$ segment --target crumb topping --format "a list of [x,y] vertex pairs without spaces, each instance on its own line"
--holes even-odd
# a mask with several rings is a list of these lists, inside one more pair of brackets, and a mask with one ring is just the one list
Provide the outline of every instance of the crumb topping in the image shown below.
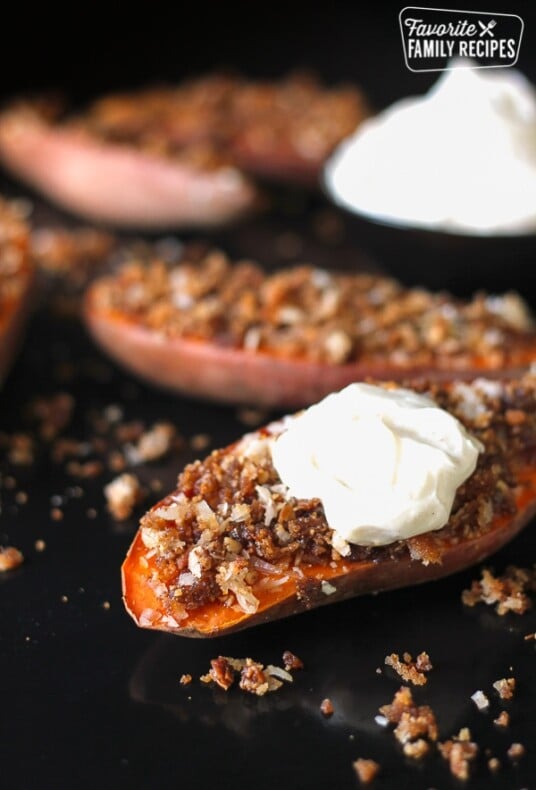
[[13,570],[20,566],[24,562],[24,558],[22,552],[13,546],[3,547],[0,546],[0,572],[3,572]]
[[444,759],[448,760],[451,773],[458,779],[465,781],[469,778],[470,772],[470,764],[476,759],[479,750],[478,745],[471,740],[471,734],[469,728],[462,728],[459,733],[443,743],[438,744],[439,750]]
[[380,770],[380,765],[375,761],[371,759],[359,758],[353,762],[353,767],[360,783],[364,785],[370,784],[376,777]]
[[236,76],[215,74],[207,77],[186,81],[175,87],[152,88],[130,94],[109,95],[96,101],[84,114],[73,119],[70,123],[104,140],[135,147],[153,154],[183,160],[205,170],[228,164],[254,170],[260,168],[259,159],[274,158],[302,162],[314,171],[341,140],[353,131],[368,112],[362,94],[354,87],[325,88],[310,76],[296,74],[277,82],[252,82]]
[[510,612],[520,615],[525,613],[533,605],[529,593],[536,591],[536,566],[531,569],[526,569],[515,566],[508,566],[503,575],[495,576],[490,569],[482,569],[481,579],[473,581],[470,588],[463,591],[462,596],[462,601],[464,605],[472,607],[480,603],[484,603],[491,606],[495,606],[495,611],[502,616]]
[[525,747],[520,743],[515,742],[511,744],[507,751],[507,754],[510,759],[515,762],[525,755]]
[[[392,279],[372,274],[337,274],[303,265],[271,274],[265,274],[257,264],[247,261],[234,264],[220,251],[199,254],[186,252],[182,261],[170,266],[155,258],[149,265],[135,260],[121,267],[115,275],[100,280],[93,293],[97,308],[114,311],[150,330],[160,332],[166,336],[208,341],[220,346],[338,365],[363,361],[385,366],[386,354],[390,365],[402,368],[432,366],[454,371],[474,368],[476,360],[489,369],[500,369],[509,365],[526,363],[534,344],[534,327],[527,307],[518,295],[511,293],[499,298],[478,294],[470,301],[462,301],[444,293],[434,294],[419,288],[407,288]],[[508,416],[514,425],[524,415],[513,407]]]
[[504,700],[509,700],[513,698],[516,687],[516,679],[512,677],[510,678],[503,678],[498,680],[493,683],[493,687],[497,692],[500,698]]
[[401,660],[398,654],[393,653],[385,657],[384,663],[389,666],[406,682],[410,682],[414,685],[424,685],[427,681],[426,673],[430,671],[433,667],[427,652],[422,651],[414,661],[410,653],[405,652]]
[[138,479],[135,475],[128,473],[124,473],[113,480],[105,486],[104,490],[108,509],[114,519],[119,521],[127,519],[132,513],[137,504],[142,500],[143,494],[141,486]]
[[287,649],[283,654],[282,658],[284,666],[287,671],[303,669],[304,665],[302,660],[297,656]]
[[[246,437],[232,447],[212,452],[205,460],[188,465],[178,480],[178,488],[144,516],[141,523],[141,538],[153,563],[153,586],[165,611],[174,618],[213,601],[253,614],[258,608],[258,594],[293,580],[299,597],[306,605],[323,599],[336,590],[336,583],[324,589],[321,582],[304,575],[303,569],[310,565],[343,566],[345,562],[371,560],[376,562],[405,557],[422,563],[440,562],[444,546],[487,533],[496,516],[512,516],[516,511],[516,487],[515,464],[533,452],[536,436],[536,382],[529,378],[521,383],[504,383],[493,395],[475,385],[483,411],[472,419],[463,414],[465,401],[456,389],[450,393],[436,386],[427,391],[438,403],[456,415],[485,447],[474,474],[459,488],[448,524],[443,529],[381,547],[341,546],[328,525],[320,501],[290,499],[271,462],[270,441],[285,428],[283,421]],[[505,414],[514,404],[527,415],[522,426],[509,424]],[[399,669],[417,678],[429,659],[423,655],[414,672],[406,661]]]
[[386,718],[388,723],[395,724],[394,734],[396,738],[402,745],[422,739],[436,742],[438,735],[438,729],[434,711],[427,705],[416,706],[411,691],[408,686],[402,686],[395,695],[392,702],[381,707],[380,714]]
[[293,683],[292,675],[285,669],[270,664],[265,666],[249,657],[244,659],[219,656],[211,660],[209,672],[200,678],[201,682],[208,684],[214,683],[225,691],[229,690],[238,679],[239,688],[243,691],[259,696],[263,696],[268,693],[276,691],[283,686],[283,682]]
[[495,720],[494,718],[494,724],[501,727],[505,727],[509,726],[510,720],[510,716],[507,711],[503,710]]
[[324,717],[329,718],[334,715],[335,709],[332,702],[329,698],[325,698],[320,705],[320,711]]

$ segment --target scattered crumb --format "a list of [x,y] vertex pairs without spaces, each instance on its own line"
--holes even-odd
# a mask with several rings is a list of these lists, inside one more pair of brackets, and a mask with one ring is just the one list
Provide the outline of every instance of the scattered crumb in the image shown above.
[[179,682],[184,686],[191,684],[192,680],[192,675],[190,674],[182,674]]
[[144,432],[139,438],[136,444],[125,449],[129,463],[137,465],[146,462],[157,460],[166,455],[172,447],[174,441],[177,437],[177,432],[174,426],[169,423],[162,422],[154,424],[151,428]]
[[470,589],[463,590],[462,601],[464,605],[472,607],[479,603],[484,603],[488,605],[495,605],[496,612],[502,616],[509,612],[517,614],[523,614],[531,607],[532,603],[528,593],[536,589],[536,572],[534,568],[530,570],[510,565],[502,576],[496,576],[488,569],[483,569],[480,581],[473,581]]
[[507,711],[503,710],[495,720],[492,722],[498,726],[505,727],[509,726],[510,720],[510,715]]
[[17,483],[16,479],[12,476],[11,475],[7,475],[3,477],[3,487],[7,490],[12,490],[16,487]]
[[469,776],[470,764],[476,757],[478,753],[478,748],[477,744],[471,741],[471,734],[469,728],[462,728],[459,733],[443,743],[438,744],[439,750],[444,759],[448,760],[451,773],[458,779],[463,780],[467,780]]
[[471,697],[476,706],[480,710],[486,710],[489,706],[489,700],[482,690],[477,690]]
[[46,548],[46,543],[43,539],[39,539],[35,541],[34,546],[35,550],[38,552],[43,552]]
[[282,656],[284,666],[287,671],[294,670],[303,669],[303,661],[289,650],[285,650]]
[[512,761],[516,761],[525,755],[525,747],[520,743],[515,742],[511,744],[507,751],[507,755]]
[[7,438],[8,444],[8,451],[7,455],[10,463],[16,466],[30,466],[34,463],[35,457],[35,447],[32,438],[28,435],[20,433],[16,433]]
[[63,520],[64,516],[64,515],[63,511],[59,508],[55,507],[50,511],[50,515],[51,519],[55,521],[59,521]]
[[25,491],[20,491],[16,493],[15,498],[16,503],[20,505],[26,504],[28,501],[28,495]]
[[437,741],[438,731],[435,715],[430,707],[426,705],[419,706],[415,705],[410,689],[406,686],[402,686],[395,694],[392,703],[380,707],[380,713],[387,719],[389,723],[397,725],[394,730],[394,734],[398,741],[402,744],[422,738],[426,738],[432,741]]
[[282,681],[293,682],[292,675],[284,669],[271,665],[264,665],[250,658],[240,659],[220,656],[211,660],[211,667],[208,673],[200,677],[202,683],[215,683],[226,691],[232,686],[239,676],[239,689],[260,696],[278,689],[283,685]]
[[536,632],[535,632],[524,635],[524,639],[525,641],[536,640]]
[[353,762],[353,767],[361,784],[370,784],[375,778],[380,770],[380,765],[373,760],[369,759],[360,758]]
[[94,508],[88,508],[86,511],[86,516],[91,519],[95,519],[97,516],[97,510]]
[[500,761],[495,757],[493,757],[488,760],[488,767],[490,771],[494,773],[498,771],[500,769],[501,765]]
[[111,605],[109,601],[108,602],[107,600],[102,603],[102,608],[105,610],[109,610],[111,609]]
[[412,742],[408,742],[404,744],[403,749],[405,756],[418,760],[422,759],[429,751],[429,744],[426,740],[422,739],[418,739]]
[[24,562],[24,558],[22,552],[16,548],[11,546],[6,547],[0,547],[0,572],[12,570],[20,566]]
[[143,497],[141,487],[138,479],[134,474],[126,473],[119,476],[105,486],[104,491],[107,503],[107,507],[113,518],[120,521],[128,518],[132,513],[136,505],[140,503]]
[[70,423],[75,405],[74,398],[69,394],[62,391],[51,396],[38,398],[30,404],[30,416],[39,423],[38,431],[41,438],[45,441],[51,441]]
[[397,653],[393,653],[385,657],[385,664],[391,667],[406,682],[410,682],[414,685],[424,685],[427,681],[426,673],[433,668],[429,657],[427,653],[423,651],[417,657],[414,662],[410,653],[405,652],[401,661]]
[[69,600],[68,596],[66,595],[62,595],[60,599],[62,603],[67,603]]
[[208,448],[211,443],[211,439],[210,435],[203,433],[194,435],[191,439],[190,444],[191,448],[195,451],[202,451]]
[[333,704],[328,697],[321,702],[320,706],[320,710],[323,716],[327,718],[331,717],[335,711]]
[[511,677],[512,678],[503,678],[494,682],[493,687],[498,693],[500,698],[505,700],[509,700],[514,696],[514,692],[516,687],[516,682],[515,678]]

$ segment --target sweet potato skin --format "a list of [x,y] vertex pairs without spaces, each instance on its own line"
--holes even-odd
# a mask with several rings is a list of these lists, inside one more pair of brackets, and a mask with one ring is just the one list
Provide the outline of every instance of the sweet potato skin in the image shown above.
[[131,227],[153,229],[192,227],[208,227],[229,222],[253,207],[257,199],[256,191],[249,181],[237,170],[226,168],[210,171],[200,171],[181,163],[118,145],[96,141],[79,131],[51,124],[29,110],[13,108],[0,115],[0,159],[6,168],[64,208],[89,220],[127,228]]
[[97,308],[97,282],[86,294],[84,312],[86,324],[95,341],[121,366],[152,384],[190,396],[235,404],[250,404],[271,408],[298,408],[315,402],[352,382],[371,378],[397,381],[421,377],[432,381],[470,380],[477,375],[498,378],[515,378],[536,356],[536,347],[522,355],[513,367],[498,370],[487,368],[485,360],[476,359],[470,368],[454,369],[446,364],[442,367],[398,366],[386,361],[382,363],[362,361],[348,364],[333,364],[280,356],[262,351],[251,351],[219,346],[213,343],[183,338],[170,338],[160,333],[149,330],[118,313],[106,312]]
[[31,309],[34,294],[35,274],[33,267],[27,262],[24,271],[19,275],[22,279],[21,293],[17,299],[4,306],[0,315],[0,388],[6,378],[21,341],[26,322]]
[[[188,637],[199,638],[222,636],[256,625],[291,616],[313,608],[369,593],[385,591],[435,580],[463,570],[484,560],[514,538],[536,513],[536,470],[531,470],[518,492],[518,512],[514,518],[498,516],[490,530],[481,536],[444,546],[441,564],[424,564],[418,560],[407,558],[377,562],[343,562],[339,570],[319,566],[307,576],[328,581],[336,590],[329,595],[319,592],[311,602],[298,599],[295,583],[284,585],[280,599],[265,604],[262,601],[256,614],[233,612],[215,604],[205,618],[196,618],[196,624],[174,627],[160,623],[153,626],[143,626]],[[145,552],[141,537],[138,532],[122,566],[123,604],[136,623],[140,626],[140,615],[144,609],[158,610],[160,606],[157,598],[147,583],[148,571],[141,560]]]

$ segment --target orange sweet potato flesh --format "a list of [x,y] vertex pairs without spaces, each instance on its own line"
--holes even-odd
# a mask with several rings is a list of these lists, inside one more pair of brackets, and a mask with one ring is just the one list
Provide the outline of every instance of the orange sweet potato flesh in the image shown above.
[[[297,597],[296,578],[291,578],[283,584],[270,590],[253,587],[253,592],[259,600],[258,610],[252,615],[215,603],[206,604],[193,611],[176,627],[160,623],[152,626],[140,622],[141,614],[148,609],[165,616],[162,605],[149,583],[155,565],[142,541],[140,533],[136,535],[122,567],[123,598],[126,609],[138,625],[190,637],[209,637],[220,636],[259,624],[294,615],[309,609],[368,593],[379,592],[419,584],[444,577],[469,567],[483,560],[514,538],[536,513],[536,468],[528,467],[519,470],[518,477],[519,482],[516,499],[517,513],[513,516],[497,516],[484,534],[457,543],[445,541],[442,547],[442,560],[440,564],[424,564],[420,561],[407,558],[382,560],[376,563],[369,561],[352,562],[343,559],[334,565],[321,565],[303,566],[302,571],[306,577],[328,581],[336,590],[328,595],[322,593],[309,605]],[[287,575],[289,570],[282,570],[281,575]]]
[[536,359],[536,338],[533,345],[510,349],[510,365],[499,370],[491,367],[485,357],[474,357],[466,368],[455,367],[449,357],[439,358],[433,367],[398,365],[387,358],[382,362],[364,359],[348,364],[333,364],[292,357],[279,356],[267,351],[254,351],[225,347],[206,341],[179,337],[173,338],[149,329],[118,311],[105,310],[98,307],[97,282],[86,294],[84,313],[87,326],[95,341],[124,368],[153,384],[194,397],[200,397],[221,402],[254,404],[261,407],[296,408],[313,403],[352,382],[369,378],[395,381],[420,377],[433,381],[448,380],[453,378],[470,380],[479,375],[497,378],[515,378]]
[[50,123],[27,108],[13,108],[0,115],[0,160],[7,169],[62,207],[89,220],[127,228],[131,227],[151,229],[205,227],[223,224],[243,214],[255,204],[257,197],[255,189],[248,180],[237,171],[226,168],[204,171],[192,167],[183,162],[150,154],[128,147],[99,141],[76,129]]
[[17,276],[21,282],[20,292],[17,297],[4,302],[0,307],[0,386],[5,379],[18,349],[31,305],[34,279],[33,267],[27,262]]

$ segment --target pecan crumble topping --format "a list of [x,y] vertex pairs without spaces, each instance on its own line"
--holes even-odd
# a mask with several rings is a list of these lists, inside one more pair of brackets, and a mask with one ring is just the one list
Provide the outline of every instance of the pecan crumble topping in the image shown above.
[[24,560],[23,554],[17,548],[10,546],[6,547],[0,547],[0,572],[12,570],[20,566]]
[[504,700],[508,700],[513,698],[516,687],[516,682],[515,678],[511,677],[512,678],[503,678],[498,680],[493,683],[493,687],[497,692],[500,698]]
[[241,659],[237,658],[219,656],[211,661],[210,671],[199,679],[204,683],[214,683],[227,692],[239,677],[239,688],[243,691],[259,696],[263,696],[267,693],[278,690],[283,685],[283,681],[289,682],[293,681],[292,675],[286,670],[276,666],[263,664],[250,658]]
[[[428,705],[417,706],[414,702],[410,688],[403,685],[394,696],[392,703],[380,707],[380,714],[386,718],[388,723],[395,724],[394,734],[397,740],[403,745],[423,739],[436,742],[438,735],[438,729],[435,715]],[[420,745],[417,750],[421,751]]]
[[[512,516],[516,511],[516,478],[511,464],[533,452],[536,445],[536,382],[528,377],[521,383],[492,384],[482,381],[471,385],[472,398],[480,404],[477,416],[467,417],[466,385],[449,390],[421,385],[438,403],[456,415],[485,447],[474,473],[458,490],[448,524],[440,530],[380,547],[333,544],[333,532],[327,524],[320,501],[290,499],[271,462],[270,443],[284,425],[277,422],[258,432],[248,435],[230,448],[214,451],[204,460],[188,465],[178,479],[178,489],[145,515],[141,522],[141,538],[152,566],[150,583],[168,616],[179,622],[188,617],[188,612],[215,601],[248,613],[256,612],[259,604],[257,593],[293,581],[301,600],[310,603],[324,599],[327,593],[319,580],[304,576],[302,567],[368,560],[376,562],[407,557],[426,564],[440,562],[443,546],[487,533],[496,516]],[[527,415],[522,427],[510,425],[505,414],[514,404]],[[417,672],[425,672],[430,659],[422,654]]]
[[405,652],[401,661],[397,653],[393,653],[385,657],[385,664],[391,667],[406,682],[410,682],[414,685],[424,685],[427,681],[427,677],[425,673],[429,672],[433,667],[427,652],[421,652],[414,661],[410,653]]
[[477,744],[471,741],[471,731],[467,728],[462,728],[459,733],[448,740],[437,745],[441,754],[449,763],[451,773],[458,779],[465,780],[469,779],[470,765],[476,758],[479,750]]
[[142,500],[143,494],[138,478],[134,475],[128,473],[124,473],[116,478],[106,485],[104,490],[107,502],[107,507],[113,518],[119,521],[127,519],[132,513],[136,505]]
[[256,172],[261,166],[263,159],[276,156],[297,166],[300,161],[315,173],[317,168],[341,140],[352,132],[368,113],[363,96],[354,87],[325,88],[309,75],[293,74],[279,82],[252,82],[234,75],[216,74],[184,82],[177,86],[151,88],[130,94],[108,95],[94,102],[83,115],[73,118],[69,123],[103,140],[123,145],[129,145],[150,153],[182,160],[202,169],[209,169],[228,164]]
[[[535,338],[533,323],[524,301],[514,293],[493,297],[480,293],[467,302],[443,293],[435,294],[420,288],[406,288],[393,279],[367,273],[338,274],[303,265],[268,274],[250,260],[233,264],[221,251],[186,251],[181,262],[171,265],[154,258],[148,265],[135,259],[121,267],[115,275],[100,279],[93,291],[96,308],[119,313],[129,320],[166,336],[206,341],[222,346],[336,365],[364,362],[407,368],[429,366],[456,371],[469,370],[484,362],[489,370],[530,362]],[[504,417],[513,426],[522,427],[523,412],[513,406]]]
[[321,702],[320,707],[321,712],[324,717],[329,718],[334,714],[335,710],[332,702],[328,697]]
[[374,760],[362,758],[359,758],[353,762],[353,766],[360,783],[366,785],[372,782],[380,771],[380,765]]
[[495,605],[495,611],[502,616],[510,612],[521,615],[525,613],[533,605],[529,593],[536,591],[536,569],[525,569],[510,565],[502,575],[496,576],[488,569],[483,569],[480,581],[473,581],[471,587],[462,593],[462,602],[467,606],[472,607],[479,603],[484,603],[488,605]]

